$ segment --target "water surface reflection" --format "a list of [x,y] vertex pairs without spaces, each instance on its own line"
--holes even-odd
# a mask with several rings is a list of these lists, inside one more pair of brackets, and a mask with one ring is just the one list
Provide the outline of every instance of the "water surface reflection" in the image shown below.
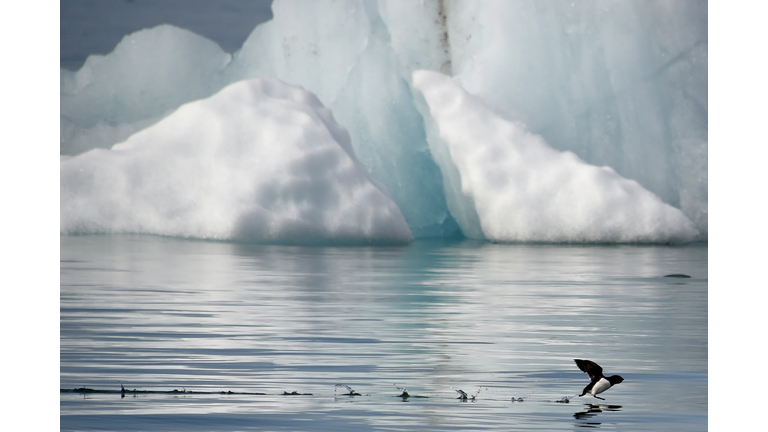
[[[115,430],[151,429],[177,421],[198,430],[287,429],[386,429],[397,425],[430,430],[460,427],[479,429],[572,429],[573,405],[554,403],[583,389],[585,375],[574,366],[572,358],[590,358],[622,374],[628,381],[607,392],[608,407],[621,404],[622,410],[610,413],[611,423],[623,430],[648,429],[651,425],[705,431],[707,420],[707,247],[506,245],[466,242],[418,242],[408,247],[376,247],[312,248],[231,244],[139,236],[62,236],[61,241],[61,388],[89,387],[119,390],[118,380],[131,389],[166,391],[175,389],[261,393],[265,395],[144,395],[128,397],[61,395],[61,429],[89,429],[89,423]],[[341,382],[365,396],[341,399],[334,393]],[[478,396],[473,404],[456,400],[456,388]],[[104,421],[119,414],[134,419],[130,426]],[[423,398],[399,398],[398,385]],[[692,278],[663,278],[676,272]],[[284,396],[285,392],[307,393],[312,396]],[[511,402],[512,397],[524,397],[525,403]]]

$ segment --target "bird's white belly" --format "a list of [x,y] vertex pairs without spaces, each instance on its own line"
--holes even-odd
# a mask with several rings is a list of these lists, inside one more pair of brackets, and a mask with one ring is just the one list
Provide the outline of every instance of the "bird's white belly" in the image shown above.
[[609,381],[605,378],[601,378],[593,387],[591,392],[593,396],[601,393],[605,391],[609,388],[611,387],[611,385]]

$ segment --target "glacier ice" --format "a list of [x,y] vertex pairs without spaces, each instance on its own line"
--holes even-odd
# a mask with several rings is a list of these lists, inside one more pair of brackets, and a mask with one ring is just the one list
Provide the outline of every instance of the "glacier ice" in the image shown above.
[[478,96],[499,111],[522,122],[557,150],[571,151],[590,164],[611,167],[624,177],[635,180],[669,204],[681,209],[694,223],[705,239],[707,231],[707,151],[708,133],[707,2],[682,0],[656,1],[529,1],[497,2],[481,0],[461,3],[462,12],[450,13],[447,29],[451,41],[453,73],[468,92]]
[[453,192],[469,197],[474,204],[484,236],[493,241],[512,242],[689,242],[698,234],[691,221],[680,211],[663,202],[636,182],[622,178],[612,168],[589,165],[570,152],[560,152],[551,148],[541,137],[529,133],[522,124],[503,119],[476,97],[469,94],[451,78],[433,71],[415,71],[414,86],[424,94],[442,140],[448,147],[451,158],[460,173],[461,190]]
[[231,55],[225,52],[215,43],[192,32],[169,25],[161,25],[125,36],[112,53],[105,56],[97,55],[89,56],[82,68],[76,72],[62,70],[60,87],[61,133],[61,154],[72,155],[94,148],[107,148],[126,139],[131,134],[150,126],[184,103],[209,96],[223,87],[224,83],[219,76],[231,60]]
[[331,113],[310,93],[274,79],[252,79],[232,84],[211,97],[186,104],[162,120],[108,150],[96,149],[74,157],[63,158],[61,165],[61,233],[126,232],[200,238],[279,243],[405,243],[412,240],[412,235],[399,209],[390,198],[386,188],[373,178],[356,158],[347,131],[336,123]]
[[696,1],[623,2],[539,0],[508,2],[483,1],[319,0],[315,1],[274,0],[274,19],[256,27],[241,49],[230,56],[212,42],[184,30],[163,26],[129,35],[108,56],[92,56],[79,72],[61,71],[61,155],[76,155],[93,148],[108,148],[170,115],[179,105],[214,94],[226,85],[253,78],[271,77],[306,88],[333,112],[336,120],[348,130],[356,157],[388,191],[416,238],[461,235],[486,239],[475,199],[460,193],[463,175],[451,157],[423,96],[413,87],[412,72],[425,69],[448,75],[502,118],[517,121],[559,153],[571,152],[587,165],[610,167],[618,176],[632,180],[692,220],[701,240],[707,237],[707,4]]
[[252,77],[269,76],[300,85],[316,94],[349,131],[358,157],[377,179],[387,186],[417,238],[456,235],[459,229],[446,205],[440,171],[431,156],[420,116],[413,103],[412,91],[405,77],[401,75],[396,53],[391,45],[387,27],[379,14],[376,1],[345,1],[335,2],[322,1],[312,2],[276,1],[273,5],[273,20],[258,26],[245,42],[241,50],[234,54],[232,62],[224,73],[229,82]]

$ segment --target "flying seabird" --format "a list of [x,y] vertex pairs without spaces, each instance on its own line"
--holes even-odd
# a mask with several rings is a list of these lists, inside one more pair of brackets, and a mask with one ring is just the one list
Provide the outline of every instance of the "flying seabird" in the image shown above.
[[574,359],[574,361],[580,370],[588,374],[591,381],[584,389],[580,397],[588,393],[593,395],[597,399],[606,400],[596,395],[599,394],[607,390],[613,386],[623,381],[622,377],[618,375],[613,375],[609,377],[604,377],[602,368],[599,365],[592,361],[588,360]]

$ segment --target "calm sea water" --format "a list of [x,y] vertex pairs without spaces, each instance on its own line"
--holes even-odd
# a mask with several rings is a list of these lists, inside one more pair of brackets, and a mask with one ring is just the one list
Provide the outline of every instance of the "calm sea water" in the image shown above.
[[[572,430],[583,427],[613,430],[707,430],[708,412],[707,246],[590,246],[504,245],[470,242],[418,242],[406,247],[296,247],[244,245],[142,236],[62,236],[60,240],[60,426],[62,430],[220,430]],[[575,397],[589,381],[575,366],[573,358],[594,359],[609,374],[621,374],[626,381],[601,395],[607,400]],[[456,388],[476,396],[476,400],[458,400]],[[79,387],[111,391],[107,393],[68,392]],[[144,392],[120,395],[120,385]],[[347,396],[348,390],[335,384],[350,385],[361,396]],[[407,387],[410,398],[399,398],[399,387]],[[664,278],[671,273],[687,274],[692,278]]]

